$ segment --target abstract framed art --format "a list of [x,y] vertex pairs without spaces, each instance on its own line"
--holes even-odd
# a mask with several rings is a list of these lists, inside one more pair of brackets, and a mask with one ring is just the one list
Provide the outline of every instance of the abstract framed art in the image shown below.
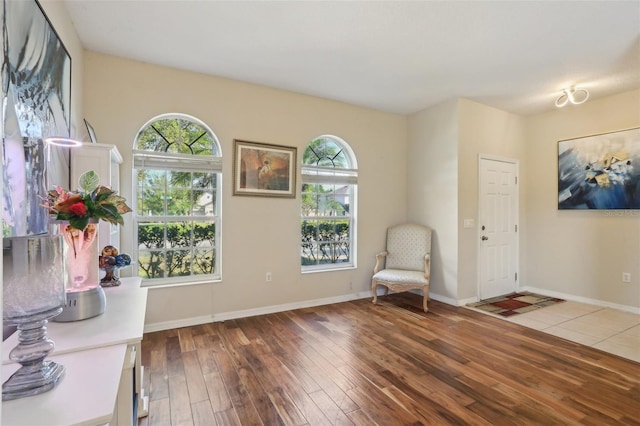
[[47,233],[49,218],[46,210],[33,207],[41,204],[40,195],[45,194],[52,184],[69,186],[70,148],[44,142],[48,138],[69,138],[71,134],[71,57],[37,0],[1,1],[2,42],[3,54],[0,63],[2,86],[2,131],[4,164],[3,177],[5,182],[3,192],[6,207],[3,212],[6,235],[17,236]]
[[562,210],[571,209],[602,209],[606,210],[623,209],[640,209],[640,128],[625,130],[574,139],[558,141],[558,208]]
[[39,3],[35,0],[3,2],[5,19],[3,29],[5,41],[4,48],[6,63],[4,72],[8,73],[9,81],[7,95],[9,101],[7,107],[15,109],[21,136],[29,138],[69,137],[71,126],[71,57]]
[[296,162],[297,148],[277,145],[239,140],[234,140],[234,165],[233,170],[234,184],[233,195],[242,195],[295,198]]

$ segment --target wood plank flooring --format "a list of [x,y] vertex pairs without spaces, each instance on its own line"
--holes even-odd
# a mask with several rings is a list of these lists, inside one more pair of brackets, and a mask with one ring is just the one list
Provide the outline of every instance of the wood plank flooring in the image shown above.
[[138,421],[140,426],[172,425],[448,425],[611,425],[615,424],[640,425],[640,364],[591,348],[463,308],[457,308],[431,300],[427,315],[421,309],[421,295],[402,293],[380,298],[382,305],[374,305],[367,299],[146,334],[142,343],[142,360],[145,367],[145,386],[150,396],[149,416]]

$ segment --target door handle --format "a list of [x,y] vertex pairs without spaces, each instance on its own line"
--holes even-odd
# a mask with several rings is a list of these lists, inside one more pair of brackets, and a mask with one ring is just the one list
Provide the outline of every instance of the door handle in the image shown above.
[[489,239],[488,238],[487,236],[483,236],[482,235],[481,240],[485,241]]

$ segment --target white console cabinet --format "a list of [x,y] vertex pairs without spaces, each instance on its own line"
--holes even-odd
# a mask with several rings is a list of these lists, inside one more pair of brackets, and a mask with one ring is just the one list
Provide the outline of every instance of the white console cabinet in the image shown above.
[[[94,143],[96,144],[84,144],[80,147],[75,148],[71,150],[70,174],[71,190],[77,190],[80,176],[84,173],[93,170],[99,175],[101,185],[107,186],[119,192],[120,188],[119,169],[123,159],[115,145]],[[111,245],[120,248],[120,243],[119,226],[110,224],[104,221],[100,221],[99,226],[99,251],[107,245]]]
[[[47,326],[47,336],[55,342],[55,348],[48,358],[65,366],[65,373],[59,385],[52,390],[38,395],[2,402],[1,425],[14,426],[59,426],[84,425],[137,426],[138,418],[148,414],[148,399],[142,386],[144,369],[141,363],[141,343],[143,336],[147,297],[147,288],[140,288],[141,279],[137,278],[122,278],[122,286],[105,288],[107,303],[104,314],[86,320],[71,322],[50,322]],[[18,369],[19,365],[10,361],[8,357],[10,350],[18,344],[18,333],[15,333],[2,343],[2,382]]]

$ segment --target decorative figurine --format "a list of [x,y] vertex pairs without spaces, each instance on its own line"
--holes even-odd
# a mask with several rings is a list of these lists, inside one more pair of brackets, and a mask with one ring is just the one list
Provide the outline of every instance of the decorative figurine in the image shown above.
[[102,254],[99,258],[99,265],[100,269],[105,271],[105,276],[100,281],[101,287],[112,287],[121,285],[121,282],[119,278],[119,270],[123,268],[128,267],[131,263],[131,257],[127,254],[120,254],[116,247],[109,245],[102,249]]

